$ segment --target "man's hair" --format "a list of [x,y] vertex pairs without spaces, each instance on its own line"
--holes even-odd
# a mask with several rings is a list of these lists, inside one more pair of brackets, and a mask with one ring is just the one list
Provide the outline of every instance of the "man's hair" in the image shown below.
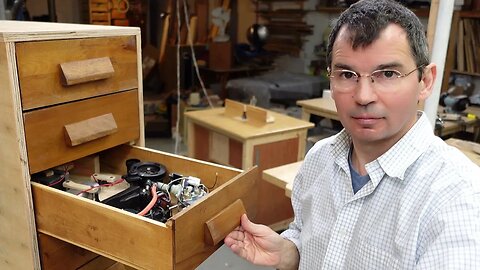
[[410,10],[402,5],[392,0],[361,0],[351,6],[341,14],[334,25],[329,37],[327,52],[327,66],[331,68],[332,60],[332,50],[334,43],[341,28],[345,25],[349,35],[353,50],[359,47],[366,47],[372,43],[378,38],[380,34],[389,24],[394,23],[402,27],[407,34],[407,38],[409,43],[412,55],[415,60],[417,66],[429,65],[429,55],[427,41],[425,35],[424,28],[418,17]]

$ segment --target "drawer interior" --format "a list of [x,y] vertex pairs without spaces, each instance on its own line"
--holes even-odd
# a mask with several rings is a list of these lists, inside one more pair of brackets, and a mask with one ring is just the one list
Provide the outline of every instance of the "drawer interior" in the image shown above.
[[211,187],[210,192],[193,204],[176,213],[164,223],[144,217],[116,208],[33,182],[32,186],[36,217],[37,227],[40,232],[95,252],[130,266],[142,269],[191,269],[196,267],[218,248],[220,244],[210,245],[205,242],[205,223],[238,199],[242,200],[249,215],[255,215],[254,207],[256,195],[253,191],[258,177],[258,171],[254,169],[245,172],[235,169],[182,157],[145,148],[127,145],[121,145],[99,153],[101,171],[121,175],[126,173],[126,160],[133,158],[145,161],[157,162],[165,165],[169,173],[174,172],[185,175],[190,175],[200,178],[205,185]]

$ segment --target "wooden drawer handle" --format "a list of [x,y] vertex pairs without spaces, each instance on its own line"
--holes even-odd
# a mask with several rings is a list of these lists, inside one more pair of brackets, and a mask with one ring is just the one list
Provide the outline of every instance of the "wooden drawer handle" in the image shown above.
[[232,231],[238,226],[240,225],[240,218],[246,211],[242,201],[238,198],[236,201],[224,209],[212,218],[205,223],[204,237],[205,241],[208,245],[214,246],[220,242]]
[[66,140],[68,146],[74,146],[100,138],[114,133],[117,131],[117,125],[113,116],[111,112],[108,114],[102,115],[78,122],[70,124],[64,126],[65,130]]
[[77,84],[110,78],[114,75],[114,71],[113,66],[109,57],[103,57],[101,58],[97,58],[78,61],[74,61],[60,64],[62,72],[63,78],[62,84],[69,86]]

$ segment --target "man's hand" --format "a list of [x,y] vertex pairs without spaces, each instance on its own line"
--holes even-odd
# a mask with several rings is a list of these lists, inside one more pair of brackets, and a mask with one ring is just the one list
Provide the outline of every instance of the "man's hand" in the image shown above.
[[274,267],[280,269],[298,269],[299,255],[296,246],[290,241],[285,239],[268,227],[264,225],[256,224],[252,223],[244,213],[241,218],[241,225],[224,238],[225,244],[236,254],[244,258],[254,264]]

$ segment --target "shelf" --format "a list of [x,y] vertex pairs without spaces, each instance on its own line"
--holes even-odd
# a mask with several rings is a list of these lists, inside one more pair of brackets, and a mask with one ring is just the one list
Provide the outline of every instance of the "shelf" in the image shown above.
[[459,74],[464,75],[475,76],[480,77],[480,73],[472,72],[461,71],[455,70],[451,70],[451,73]]

